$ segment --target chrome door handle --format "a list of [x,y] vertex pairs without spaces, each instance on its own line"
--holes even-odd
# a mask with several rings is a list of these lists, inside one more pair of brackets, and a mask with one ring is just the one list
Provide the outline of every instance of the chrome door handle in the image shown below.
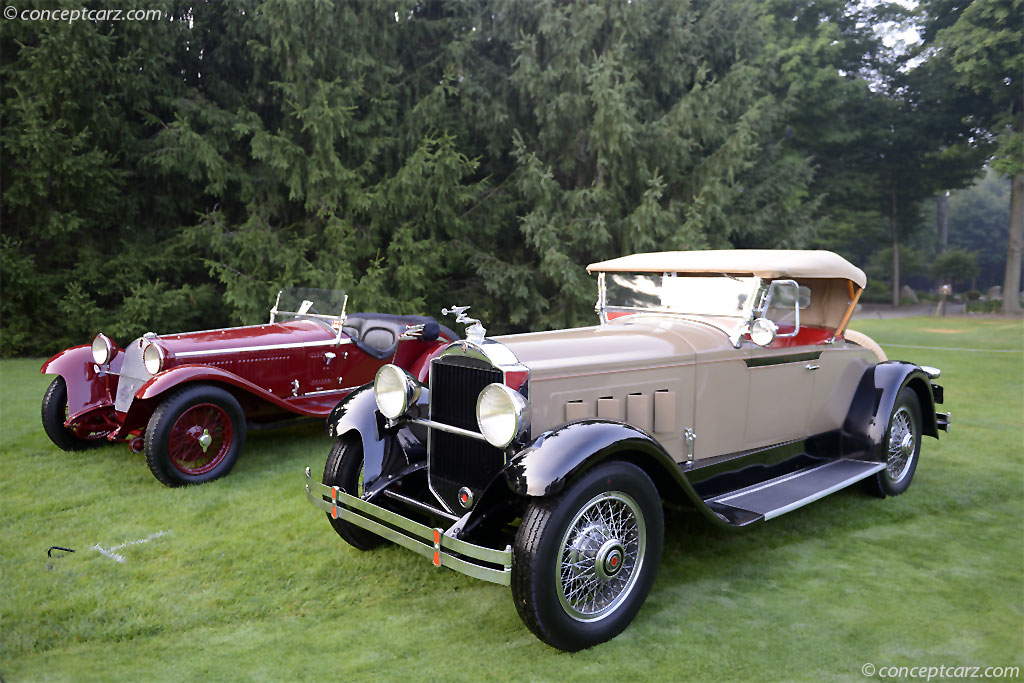
[[804,367],[808,370],[816,370],[820,368],[820,365],[817,365],[809,364]]

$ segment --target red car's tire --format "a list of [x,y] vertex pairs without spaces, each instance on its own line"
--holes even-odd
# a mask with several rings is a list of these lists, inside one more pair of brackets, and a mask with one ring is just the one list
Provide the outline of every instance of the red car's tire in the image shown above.
[[208,482],[225,475],[231,470],[238,458],[245,439],[246,426],[243,412],[237,400],[226,390],[210,385],[200,384],[181,388],[169,394],[157,408],[150,419],[146,430],[144,446],[147,462],[155,477],[169,487]]
[[75,432],[65,426],[68,406],[66,381],[59,375],[51,383],[44,394],[41,406],[41,418],[45,433],[56,446],[66,451],[78,451],[90,449],[107,443],[106,437],[111,431],[106,424],[94,425],[101,428],[94,430],[84,423]]

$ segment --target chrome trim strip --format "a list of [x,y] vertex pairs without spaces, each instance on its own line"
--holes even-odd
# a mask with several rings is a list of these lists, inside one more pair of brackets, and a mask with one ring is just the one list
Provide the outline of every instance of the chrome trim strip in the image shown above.
[[301,394],[296,398],[302,398],[308,396],[313,396],[327,394],[331,393],[346,392],[350,392],[354,390],[359,387],[343,387],[345,388],[329,389],[321,390],[309,392],[303,393],[305,394]]
[[486,439],[482,434],[461,428],[444,424],[425,418],[416,418],[412,419],[408,419],[407,422],[421,425],[441,431],[479,440],[486,441]]
[[[328,487],[311,479],[307,468],[306,498],[311,504],[327,513],[367,530],[428,558],[433,559],[438,566],[445,566],[469,576],[501,585],[510,586],[511,574],[511,549],[508,545],[504,550],[498,550],[469,543],[438,532],[438,542],[434,542],[435,530],[348,494],[336,488]],[[473,559],[500,565],[503,569],[494,569],[478,565],[443,551],[452,551]],[[325,501],[321,496],[330,496],[335,502]],[[382,522],[399,528],[386,527]],[[435,546],[440,547],[441,551],[435,551]]]
[[305,342],[289,344],[281,344],[204,350],[177,352],[173,354],[175,358],[180,358],[207,355],[215,355],[270,350],[275,350],[295,348],[309,348],[323,346],[343,345],[352,343],[351,338],[341,339],[333,338],[329,340],[317,342]]

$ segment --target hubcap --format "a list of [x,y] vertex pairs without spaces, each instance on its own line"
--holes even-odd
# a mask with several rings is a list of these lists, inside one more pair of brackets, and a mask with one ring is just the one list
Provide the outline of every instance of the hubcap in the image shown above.
[[221,406],[205,403],[189,407],[176,420],[170,431],[167,445],[171,463],[180,471],[188,475],[197,475],[207,473],[219,465],[229,452],[233,442],[233,431],[230,418]]
[[642,568],[646,546],[646,526],[639,506],[634,499],[622,492],[606,492],[596,496],[583,506],[569,525],[562,539],[560,559],[556,566],[556,584],[559,601],[568,615],[579,621],[594,621],[604,618],[615,611],[633,588]]
[[909,471],[916,449],[916,431],[912,413],[905,407],[901,406],[894,414],[891,421],[886,472],[889,479],[894,483],[898,483],[904,479]]

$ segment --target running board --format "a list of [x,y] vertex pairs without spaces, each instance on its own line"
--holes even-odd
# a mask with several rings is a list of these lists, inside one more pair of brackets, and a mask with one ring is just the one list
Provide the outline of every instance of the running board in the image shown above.
[[[755,485],[709,498],[705,502],[714,510],[722,512],[741,511],[754,514],[764,520],[768,520],[799,508],[864,479],[885,468],[885,463],[846,459],[840,459],[772,479]],[[732,518],[738,515],[725,515]]]

